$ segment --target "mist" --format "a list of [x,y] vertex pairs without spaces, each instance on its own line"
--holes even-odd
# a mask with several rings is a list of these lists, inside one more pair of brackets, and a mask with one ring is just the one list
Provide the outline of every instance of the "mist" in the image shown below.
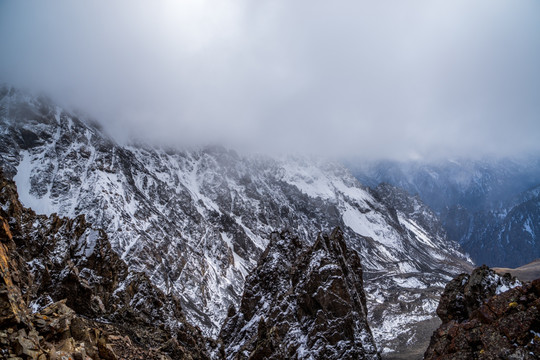
[[437,156],[515,155],[540,151],[540,2],[534,0],[514,1],[492,0],[468,1],[307,1],[188,0],[184,1],[106,1],[84,2],[62,1],[0,1],[0,81],[47,94],[62,105],[84,111],[100,121],[107,131],[119,139],[139,138],[175,146],[195,146],[218,143],[235,148],[257,151],[301,152],[375,159],[419,159]]

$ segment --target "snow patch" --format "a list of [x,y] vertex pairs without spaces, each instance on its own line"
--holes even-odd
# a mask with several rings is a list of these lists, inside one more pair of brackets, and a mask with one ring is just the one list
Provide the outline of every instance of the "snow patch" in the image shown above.
[[50,196],[49,192],[42,197],[38,197],[32,193],[31,178],[36,168],[40,164],[34,159],[33,159],[27,151],[21,151],[21,157],[22,159],[17,167],[17,172],[14,178],[15,183],[16,183],[20,201],[25,207],[33,209],[37,213],[49,216],[54,213],[58,213],[58,205],[54,203]]

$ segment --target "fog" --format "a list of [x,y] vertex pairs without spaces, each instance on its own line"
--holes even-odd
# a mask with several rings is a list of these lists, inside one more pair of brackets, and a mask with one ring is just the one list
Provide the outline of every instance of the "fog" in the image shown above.
[[213,143],[256,151],[306,152],[371,158],[416,159],[438,156],[512,155],[540,151],[540,3],[536,0],[445,0],[389,1],[186,0],[182,1],[0,1],[0,81],[47,94],[62,105],[82,110],[100,121],[111,134],[123,140],[133,137],[179,146],[195,146]]

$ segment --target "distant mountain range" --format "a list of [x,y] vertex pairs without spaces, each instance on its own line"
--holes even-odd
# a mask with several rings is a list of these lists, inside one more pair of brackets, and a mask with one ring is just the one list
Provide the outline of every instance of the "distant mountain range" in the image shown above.
[[349,166],[354,175],[365,185],[375,187],[380,183],[388,183],[417,195],[437,213],[450,239],[458,241],[477,264],[486,264],[491,266],[518,267],[540,257],[540,156],[516,159],[439,161],[435,163],[411,162],[349,162]]

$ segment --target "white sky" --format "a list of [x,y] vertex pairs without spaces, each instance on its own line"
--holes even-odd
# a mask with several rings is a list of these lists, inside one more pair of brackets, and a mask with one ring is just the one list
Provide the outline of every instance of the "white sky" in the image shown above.
[[97,118],[117,137],[137,136],[181,146],[221,142],[230,146],[264,151],[273,149],[378,158],[400,158],[488,154],[507,155],[540,150],[540,2],[536,0],[392,0],[370,1],[273,0],[97,1],[0,1],[0,81],[45,92],[63,104],[79,108]]

